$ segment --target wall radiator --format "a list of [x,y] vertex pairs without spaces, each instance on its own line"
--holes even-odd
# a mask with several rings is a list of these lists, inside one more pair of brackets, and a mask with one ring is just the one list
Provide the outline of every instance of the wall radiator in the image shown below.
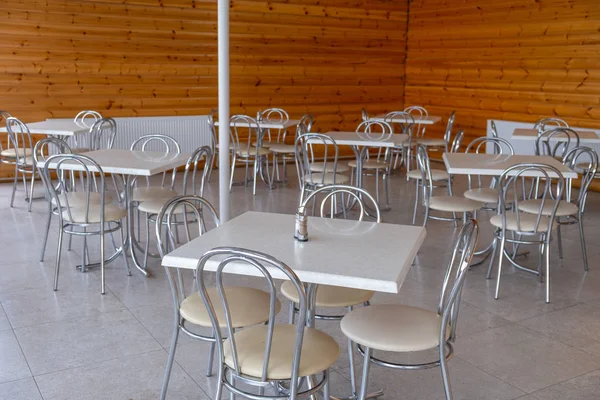
[[[189,153],[202,146],[211,144],[211,134],[208,127],[206,115],[198,115],[194,116],[171,116],[149,117],[134,117],[114,118],[117,125],[117,133],[113,148],[118,149],[129,149],[134,140],[144,135],[151,134],[164,134],[172,137],[178,142],[181,147],[181,151]],[[160,150],[160,143],[149,143],[147,150]]]

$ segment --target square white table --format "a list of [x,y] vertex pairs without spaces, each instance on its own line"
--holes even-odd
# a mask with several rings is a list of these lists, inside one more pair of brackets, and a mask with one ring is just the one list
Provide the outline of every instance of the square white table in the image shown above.
[[[264,120],[262,121],[258,121],[258,124],[261,129],[278,129],[282,130],[290,127],[295,126],[299,123],[299,120],[290,119],[290,120],[283,122],[276,122]],[[250,125],[245,121],[241,120],[234,123],[229,123],[232,128],[234,125],[240,127],[247,127]],[[219,125],[219,121],[215,121],[214,124],[217,128]]]
[[[441,121],[441,116],[425,116],[423,117],[414,117],[414,124],[431,125],[437,123]],[[370,118],[371,120],[391,122],[400,124],[404,124],[410,122],[406,117],[396,116],[392,118],[386,119],[386,115],[379,115],[374,117]]]
[[[514,139],[526,140],[535,141],[539,135],[538,129],[516,128],[513,132],[511,138]],[[600,143],[600,136],[593,131],[587,130],[582,130],[576,128],[572,129],[579,135],[580,143]],[[561,141],[566,141],[567,136],[558,134],[552,137],[552,140]]]
[[[578,178],[577,173],[564,165],[556,159],[550,156],[520,155],[505,155],[485,154],[463,153],[444,153],[443,158],[447,171],[451,175],[455,174],[460,175],[475,175],[500,176],[508,168],[521,163],[541,163],[550,165],[558,169],[565,178]],[[542,176],[534,171],[529,171],[523,176],[532,177]],[[555,173],[549,172],[550,177],[557,177]]]
[[[138,176],[150,177],[173,169],[185,165],[189,157],[189,154],[178,154],[159,152],[137,151],[114,149],[105,149],[82,153],[96,162],[102,169],[104,173],[112,174],[117,177],[125,176],[124,186],[125,202],[128,210],[127,221],[127,236],[126,241],[136,268],[145,275],[149,275],[148,271],[141,266],[136,257],[135,250],[136,245],[133,228],[133,211],[131,201],[133,188],[135,180]],[[72,170],[83,170],[82,165],[74,162]],[[49,168],[56,169],[57,162],[51,162]],[[37,168],[43,168],[46,162],[39,162]],[[119,253],[110,258],[112,261]],[[68,164],[64,162],[63,167]]]
[[[52,136],[74,136],[89,133],[90,128],[76,123],[71,119],[47,119],[49,120],[30,123],[26,124],[31,134],[42,134]],[[6,127],[0,128],[0,132],[7,132]]]

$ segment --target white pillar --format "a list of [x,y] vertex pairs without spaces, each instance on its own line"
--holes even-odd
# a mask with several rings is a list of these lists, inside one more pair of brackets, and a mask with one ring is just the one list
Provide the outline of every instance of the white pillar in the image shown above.
[[218,94],[219,100],[218,104],[219,118],[219,193],[219,207],[221,223],[230,219],[230,202],[229,179],[230,169],[229,144],[230,94],[229,47],[229,0],[218,0]]

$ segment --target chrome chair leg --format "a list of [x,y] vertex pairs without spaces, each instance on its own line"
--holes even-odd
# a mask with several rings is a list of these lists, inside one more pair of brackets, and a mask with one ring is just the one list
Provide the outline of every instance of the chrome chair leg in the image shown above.
[[550,252],[549,245],[549,240],[550,239],[546,238],[545,251],[545,258],[546,266],[545,264],[546,270],[545,274],[546,292],[546,303],[550,303],[550,258],[549,254]]
[[[492,251],[490,259],[490,261],[487,274],[486,279],[491,279],[491,277],[493,269],[493,265],[495,258],[497,250],[497,247],[498,239],[494,237],[492,247]],[[500,254],[500,257],[502,257],[502,254]]]
[[207,369],[206,376],[210,378],[213,374],[213,367],[216,344],[217,343],[213,342],[210,345],[209,355],[207,365]]
[[52,206],[50,200],[49,202],[48,218],[47,220],[45,233],[44,238],[42,245],[41,253],[40,258],[40,262],[43,262],[48,239],[52,216]]
[[583,216],[581,212],[578,218],[578,222],[579,228],[580,238],[582,253],[583,258],[584,268],[585,271],[589,271],[589,267],[588,263],[587,252],[584,233],[583,220]]
[[144,212],[145,216],[145,220],[146,232],[147,236],[144,249],[144,253],[142,267],[144,269],[148,268],[147,267],[148,256],[149,250],[149,243],[150,237],[149,239],[150,233],[150,227],[149,214]]
[[563,257],[563,249],[562,242],[561,225],[559,224],[557,224],[557,241],[559,253],[559,257],[562,261]]
[[[354,344],[351,339],[348,338],[348,352],[349,368],[351,388],[351,396],[356,398],[356,376],[354,362]],[[352,311],[353,307],[348,307],[348,312]]]
[[[176,312],[174,323],[174,329],[170,347],[162,385],[160,399],[165,400],[169,382],[175,354],[179,333],[179,316]],[[217,397],[219,399],[221,398]]]
[[124,262],[126,267],[127,275],[131,277],[131,271],[128,258],[127,256],[126,245],[126,238],[124,232],[124,227],[122,222],[120,222],[120,227],[121,247],[121,251]]
[[233,184],[233,181],[235,169],[235,166],[236,158],[234,154],[232,161],[231,171],[229,188],[230,192],[231,192]]
[[365,347],[364,354],[363,366],[361,384],[360,392],[357,400],[366,400],[367,395],[368,377],[370,366],[370,358],[372,353],[372,349],[368,347]]
[[104,226],[100,226],[100,258],[101,280],[101,294],[105,295],[105,239]]
[[32,212],[31,211],[33,200],[34,191],[35,177],[35,168],[33,168],[32,173],[30,188],[29,197],[28,212]]
[[295,318],[295,306],[294,302],[290,301],[289,304],[289,323],[290,325],[294,324]]
[[258,166],[259,160],[257,159],[254,160],[254,164],[253,179],[254,177],[253,186],[253,195],[256,195],[257,177],[257,176],[259,165]]
[[417,212],[419,197],[419,179],[415,180],[416,189],[415,196],[415,200],[414,207],[412,224],[415,225],[416,221]]
[[62,245],[63,235],[64,233],[62,223],[59,229],[59,234],[57,248],[57,256],[55,265],[54,278],[54,285],[53,290],[56,291],[58,287],[58,280],[60,265],[61,255]]
[[505,240],[504,235],[504,233],[500,239],[499,258],[497,275],[497,279],[495,293],[495,299],[498,299],[499,293],[500,279],[501,277],[502,265],[504,254]]

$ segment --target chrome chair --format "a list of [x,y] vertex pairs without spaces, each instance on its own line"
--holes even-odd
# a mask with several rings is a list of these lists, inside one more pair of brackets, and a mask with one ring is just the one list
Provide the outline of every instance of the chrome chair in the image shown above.
[[90,151],[105,149],[112,149],[114,144],[115,139],[117,132],[117,128],[116,121],[112,118],[103,118],[97,120],[90,129]]
[[89,143],[83,146],[79,146],[79,140],[78,136],[73,136],[72,141],[71,151],[75,154],[79,154],[90,151],[92,139],[91,128],[95,125],[97,121],[103,118],[99,112],[91,110],[83,110],[77,114],[74,118],[74,122],[78,125],[89,128],[90,132],[85,141]]
[[235,150],[233,154],[230,182],[230,191],[232,188],[236,163],[242,163],[245,167],[245,173],[244,184],[246,187],[249,181],[248,176],[248,169],[251,164],[253,167],[253,195],[256,194],[257,177],[259,173],[264,182],[271,188],[271,183],[268,168],[269,164],[268,160],[269,150],[262,146],[262,132],[256,120],[248,116],[240,115],[233,115],[230,120],[230,127],[234,141]]
[[[394,369],[409,370],[421,370],[440,366],[444,388],[445,398],[449,400],[453,399],[447,364],[454,354],[453,345],[455,341],[457,321],[462,290],[475,249],[479,233],[478,222],[470,219],[461,230],[445,274],[438,307],[436,311],[398,304],[385,304],[359,308],[346,315],[341,321],[341,330],[351,341],[357,344],[359,352],[364,356],[361,387],[358,399],[363,400],[367,399],[368,378],[371,364]],[[425,351],[438,348],[439,359],[430,362],[415,364],[398,363],[384,360],[373,355],[373,350],[398,353],[411,353]]]
[[[497,209],[497,214],[490,219],[490,224],[495,227],[493,251],[488,271],[488,279],[490,279],[496,253],[498,253],[498,266],[495,298],[498,299],[503,260],[505,258],[519,269],[538,275],[541,281],[545,274],[546,288],[546,302],[550,302],[550,262],[549,249],[551,233],[556,227],[556,215],[565,186],[565,180],[561,173],[555,168],[545,164],[533,163],[531,164],[518,164],[505,170],[499,179],[498,190],[499,203]],[[535,245],[539,247],[538,266],[537,271],[521,266],[514,259],[519,245]],[[543,190],[531,198],[532,190],[527,188],[527,176],[540,176]],[[505,249],[506,243],[513,244],[513,255],[509,254]],[[527,212],[522,211],[522,204],[526,204]],[[542,264],[542,257],[545,261],[545,273]],[[553,190],[553,179],[557,184]],[[557,177],[552,178],[551,174]]]
[[[420,145],[417,149],[417,160],[419,169],[421,176],[420,180],[421,184],[421,201],[425,211],[423,226],[425,227],[429,218],[440,220],[454,221],[455,225],[457,220],[456,213],[462,213],[464,221],[477,210],[481,208],[483,204],[481,202],[472,200],[461,196],[452,196],[451,181],[448,177],[448,195],[441,196],[433,194],[433,184],[434,180],[426,147]],[[454,213],[452,218],[430,215],[431,210]],[[413,215],[413,222],[416,219],[417,207],[419,200],[419,191],[417,188],[415,207]]]
[[[468,175],[468,190],[464,192],[463,197],[483,203],[487,209],[494,209],[498,203],[497,177],[492,177],[486,185],[486,177],[479,175]],[[486,153],[490,153],[491,147],[491,153],[500,156],[514,155],[514,148],[507,140],[496,137],[481,137],[473,140],[466,148],[465,153],[475,152],[475,154]]]
[[[308,309],[306,289],[291,268],[280,261],[266,254],[239,248],[216,248],[205,253],[198,263],[197,272],[197,281],[198,291],[208,311],[215,336],[219,364],[215,399],[220,399],[224,387],[228,390],[233,397],[237,395],[254,400],[266,399],[288,399],[293,400],[313,395],[322,390],[324,398],[329,399],[329,369],[337,360],[339,353],[339,347],[335,339],[323,332],[305,325]],[[257,275],[263,277],[269,289],[269,311],[266,323],[238,330],[234,321],[234,314],[231,310],[231,305],[236,299],[228,294],[223,283],[229,264],[244,264],[251,268],[255,268]],[[271,272],[276,272],[291,281],[299,299],[299,315],[296,324],[276,323],[275,318],[278,310],[277,291]],[[206,286],[207,268],[209,261],[218,262],[216,269],[216,290],[211,292]],[[319,375],[319,380],[303,389],[303,382]],[[275,386],[277,392],[273,395],[265,393],[265,389]],[[281,383],[286,384],[288,393],[279,393]],[[227,338],[223,337],[222,331],[226,332]],[[245,383],[243,387],[237,383]],[[250,303],[244,299],[244,304]],[[219,312],[221,308],[226,312]]]
[[[349,177],[338,172],[338,160],[339,152],[337,144],[334,139],[324,134],[312,133],[306,133],[296,137],[295,148],[295,159],[297,171],[300,181],[300,205],[306,195],[315,190],[325,186],[339,184],[345,184],[349,182]],[[314,147],[316,146],[323,150],[323,161],[315,161],[315,156]],[[318,168],[318,172],[314,171]]]
[[[560,259],[563,259],[563,254],[561,230],[561,225],[567,225],[578,224],[584,267],[585,271],[589,271],[583,224],[583,217],[588,190],[598,170],[598,155],[595,150],[588,147],[577,147],[568,152],[564,159],[564,164],[573,170],[581,172],[581,179],[579,191],[576,201],[572,202],[568,194],[566,199],[561,199],[555,213],[557,226],[557,239]],[[541,199],[529,199],[520,202],[518,206],[520,211],[529,212],[535,214],[539,211],[542,201]],[[544,217],[550,217],[552,210],[552,202],[547,202],[540,212]]]
[[[58,290],[58,281],[61,257],[63,236],[65,234],[83,237],[100,236],[100,250],[101,294],[105,294],[105,235],[120,231],[122,244],[120,249],[113,243],[116,251],[120,251],[125,263],[128,275],[130,273],[129,266],[124,247],[125,239],[122,220],[127,217],[127,211],[116,204],[105,204],[105,183],[104,174],[101,168],[95,161],[83,155],[67,154],[59,154],[48,157],[42,171],[47,191],[51,194],[53,203],[58,211],[59,227],[59,232],[54,281],[54,290]],[[58,185],[52,184],[50,165],[54,164]],[[84,270],[87,263],[85,250],[82,256],[82,270]],[[85,193],[83,196],[74,196],[69,194],[75,192]],[[94,200],[97,196],[100,200],[99,204]],[[71,176],[76,173],[76,180]],[[79,187],[75,186],[79,183]]]
[[[333,185],[328,187],[321,188],[311,193],[299,207],[298,212],[304,215],[309,202],[315,199],[321,194],[326,194],[321,201],[319,209],[321,218],[334,217],[343,213],[336,213],[336,196],[343,195],[348,196],[360,206],[357,220],[362,222],[368,202],[374,211],[375,222],[380,223],[381,219],[380,211],[377,202],[366,190],[356,187],[344,185]],[[343,308],[350,312],[357,306],[368,306],[373,295],[374,291],[326,285],[318,285],[314,307],[318,309],[336,309]],[[289,323],[293,325],[296,315],[299,311],[298,305],[300,300],[292,282],[286,280],[281,287],[281,293],[289,302]],[[352,395],[356,397],[355,371],[354,364],[354,351],[352,343],[348,340],[348,353],[350,377],[352,386]],[[320,320],[337,321],[341,320],[345,314],[336,315],[315,313],[315,318]],[[347,218],[345,209],[342,217]],[[326,207],[329,202],[330,207]]]
[[[375,154],[371,154],[365,149],[365,158],[362,162],[363,175],[375,172],[375,179],[376,187],[375,191],[377,203],[379,201],[379,177],[381,173],[384,186],[386,201],[386,207],[389,207],[389,193],[390,177],[392,170],[392,155],[390,149],[380,147]],[[371,120],[361,122],[356,129],[358,135],[369,139],[382,140],[389,138],[393,130],[391,126],[386,122],[380,121]],[[357,161],[353,160],[347,164],[351,169],[350,183],[352,184],[354,175],[357,168]],[[362,156],[361,152],[357,152],[358,156]]]
[[[189,337],[210,343],[210,349],[206,375],[211,377],[216,340],[222,341],[223,337],[215,335],[209,313],[200,294],[193,285],[185,286],[184,274],[180,269],[165,268],[172,293],[174,314],[173,325],[173,334],[161,392],[161,399],[165,399],[180,331]],[[168,200],[155,218],[163,224],[156,224],[156,237],[161,257],[177,247],[177,230],[182,224],[175,218],[182,214],[194,216],[191,220],[198,224],[196,229],[192,229],[192,223],[185,223],[184,228],[184,243],[188,242],[198,235],[202,235],[209,229],[220,225],[217,213],[213,206],[202,197],[193,195],[181,195]],[[268,293],[258,289],[239,286],[226,286],[224,290],[228,300],[228,316],[234,331],[251,326],[263,324],[269,320],[271,301]],[[213,309],[221,323],[217,324],[216,332],[226,328],[225,313],[226,308],[221,307],[221,302],[216,302]],[[217,299],[219,295],[217,287],[212,287],[207,290],[211,299]],[[210,330],[209,334],[200,333],[189,325]],[[273,312],[278,313],[280,309],[280,303],[276,299]]]
[[558,118],[551,117],[547,117],[539,120],[535,123],[534,127],[538,132],[539,136],[540,135],[547,130],[550,130],[560,128],[570,128],[568,123],[562,119]]
[[[264,122],[269,123],[277,123],[284,124],[289,121],[289,116],[287,112],[280,108],[270,108],[257,113],[257,121],[259,124]],[[283,128],[284,129],[261,128],[263,138],[262,143],[262,147],[266,148],[270,148],[271,144],[276,144],[284,142],[284,140],[287,129]],[[256,146],[256,142],[254,142],[252,146]]]
[[[34,190],[35,178],[39,173],[33,159],[33,141],[28,126],[18,119],[13,117],[7,117],[6,124],[8,138],[12,148],[8,148],[2,151],[4,159],[10,159],[15,167],[10,207],[14,206],[14,199],[17,188],[19,177],[23,178],[22,179],[26,196],[26,201],[28,201],[28,211],[31,212]],[[30,175],[31,181],[28,190],[27,181]]]
[[415,123],[416,127],[414,134],[414,138],[417,139],[421,138],[425,135],[426,129],[426,125],[416,121],[428,116],[428,111],[424,107],[420,106],[409,106],[402,111],[413,116]]
[[[295,161],[295,144],[286,144],[286,135],[287,131],[284,132],[280,143],[270,143],[269,149],[273,155],[273,168],[274,172],[277,176],[277,179],[286,182],[287,178],[287,161]],[[309,114],[304,114],[296,127],[296,131],[294,139],[294,143],[297,137],[305,133],[311,132],[314,121],[314,117]],[[280,155],[283,162],[283,179],[280,179],[278,163]]]
[[[213,166],[208,177],[209,181],[214,168],[218,166],[219,154],[219,142],[216,130],[214,116],[217,110],[212,110],[207,116],[207,122],[209,130],[211,137],[211,143],[210,145],[211,149],[211,153],[213,156]],[[231,130],[229,130],[230,139],[229,146],[230,160],[233,160],[235,147],[234,141]]]
[[[393,163],[393,169],[397,169],[404,163],[408,172],[412,167],[411,165],[413,157],[412,149],[414,146],[413,132],[414,124],[414,117],[409,113],[402,111],[395,111],[389,113],[384,117],[384,121],[390,125],[392,129],[392,133],[399,133],[406,134],[410,137],[401,146],[392,148],[390,151],[394,160]],[[393,121],[407,121],[401,123]]]
[[498,138],[499,136],[498,131],[496,126],[495,121],[491,120],[490,122],[492,137],[494,138]]
[[421,145],[426,146],[430,150],[445,152],[449,152],[451,144],[451,139],[452,131],[455,119],[456,111],[452,111],[452,112],[447,122],[445,133],[443,138],[418,138],[416,141],[417,145]]
[[535,142],[535,155],[546,155],[554,157],[562,162],[566,154],[574,147],[580,147],[580,139],[578,133],[569,128],[552,128],[554,129],[547,130],[538,135]]
[[361,119],[364,123],[364,121],[368,121],[370,118],[370,116],[368,112],[365,108],[362,108],[361,111]]

